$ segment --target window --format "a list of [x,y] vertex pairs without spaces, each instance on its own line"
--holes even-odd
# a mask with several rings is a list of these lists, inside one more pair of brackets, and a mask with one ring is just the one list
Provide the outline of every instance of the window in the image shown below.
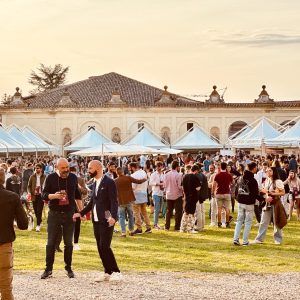
[[192,124],[194,123],[187,123],[187,131],[190,131],[188,130],[192,131],[194,129],[192,129],[194,125]]
[[138,132],[140,132],[144,127],[144,123],[138,123]]

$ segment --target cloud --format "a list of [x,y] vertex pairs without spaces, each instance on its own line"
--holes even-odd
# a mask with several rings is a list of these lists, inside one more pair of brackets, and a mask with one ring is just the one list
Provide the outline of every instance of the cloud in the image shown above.
[[211,39],[212,41],[220,44],[229,45],[241,45],[257,47],[274,46],[287,45],[296,44],[300,44],[300,34],[273,33],[257,33],[253,34],[241,33],[232,33],[232,34],[220,36],[215,38]]

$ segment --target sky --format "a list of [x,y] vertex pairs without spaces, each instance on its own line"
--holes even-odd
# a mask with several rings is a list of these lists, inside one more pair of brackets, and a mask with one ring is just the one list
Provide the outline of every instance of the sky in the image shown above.
[[[28,82],[29,74],[41,63],[52,66],[59,63],[70,68],[66,83],[72,83],[93,76],[115,72],[160,88],[167,85],[170,92],[186,96],[197,95],[210,95],[213,85],[217,85],[218,89],[227,88],[224,98],[226,102],[251,102],[258,97],[263,84],[267,85],[267,90],[273,100],[300,100],[300,75],[300,0],[254,0],[248,1],[238,0],[66,0],[0,0],[0,98],[4,93],[13,94],[18,85],[25,97],[32,88]],[[196,98],[205,101],[205,96]]]

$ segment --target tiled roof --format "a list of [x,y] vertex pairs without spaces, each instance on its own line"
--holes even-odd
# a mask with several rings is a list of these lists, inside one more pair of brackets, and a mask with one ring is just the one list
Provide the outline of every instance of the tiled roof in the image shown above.
[[[117,89],[119,91],[121,99],[129,106],[134,106],[138,107],[145,106],[154,106],[156,101],[160,99],[164,91],[163,90],[129,78],[113,72],[103,75],[90,77],[86,80],[67,85],[42,93],[38,94],[34,97],[25,101],[29,104],[28,108],[56,108],[60,107],[60,101],[64,93],[67,91],[73,103],[63,106],[66,107],[87,107],[98,107],[110,105],[110,101],[112,97],[112,93]],[[194,104],[198,103],[199,101],[192,100],[178,95],[172,94],[172,98],[177,105]]]

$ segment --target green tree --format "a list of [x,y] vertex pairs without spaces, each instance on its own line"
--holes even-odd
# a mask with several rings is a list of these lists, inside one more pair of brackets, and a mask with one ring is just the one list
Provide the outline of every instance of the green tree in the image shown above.
[[36,87],[35,88],[35,89],[31,91],[32,94],[39,93],[37,92],[42,92],[56,88],[64,84],[66,79],[66,76],[69,70],[69,67],[65,67],[60,64],[56,64],[54,67],[48,66],[43,65],[45,64],[40,64],[40,65],[37,69],[37,71],[32,71],[29,78],[29,83]]

